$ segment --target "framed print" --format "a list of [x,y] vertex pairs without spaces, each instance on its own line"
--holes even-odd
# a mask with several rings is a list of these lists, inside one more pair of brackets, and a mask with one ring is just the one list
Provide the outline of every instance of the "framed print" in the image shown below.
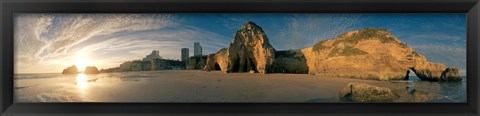
[[478,115],[478,46],[479,8],[476,0],[464,1],[316,1],[217,1],[213,0],[195,1],[26,1],[2,1],[1,64],[2,115],[39,114],[190,114],[194,113],[205,114],[276,114],[280,113],[295,114],[394,114],[398,113],[444,115]]
[[201,14],[169,14],[165,13],[153,14],[62,14],[20,13],[14,15],[15,57],[14,102],[197,102],[355,102],[428,102],[459,103],[467,101],[466,82],[466,14],[309,14]]

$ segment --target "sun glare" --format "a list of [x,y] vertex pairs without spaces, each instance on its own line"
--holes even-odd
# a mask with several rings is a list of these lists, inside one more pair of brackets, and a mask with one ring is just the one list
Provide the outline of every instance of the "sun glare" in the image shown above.
[[81,54],[77,54],[76,59],[76,64],[75,64],[77,67],[78,71],[83,72],[84,72],[86,67],[89,65],[92,65],[88,63],[90,62],[86,62],[88,61],[88,57],[86,56],[89,56],[85,53],[79,53]]
[[84,89],[88,86],[87,77],[85,74],[78,74],[76,79],[76,83],[77,87],[81,88],[79,89]]
[[76,65],[79,71],[84,71],[87,65],[86,61],[81,59],[79,60],[77,60]]

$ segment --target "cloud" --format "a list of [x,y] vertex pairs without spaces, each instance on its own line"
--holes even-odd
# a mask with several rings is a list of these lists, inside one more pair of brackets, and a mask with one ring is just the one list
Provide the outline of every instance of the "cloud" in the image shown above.
[[226,29],[232,30],[236,30],[240,28],[238,27],[242,27],[240,26],[248,21],[258,21],[258,17],[262,15],[243,14],[232,15],[224,14],[220,14],[218,19],[214,21],[217,23],[218,23],[222,24]]
[[[214,53],[227,46],[232,39],[233,33],[246,21],[253,21],[263,28],[272,44],[277,50],[296,49],[308,47],[321,40],[333,38],[343,33],[367,27],[386,28],[409,45],[413,45],[414,49],[423,54],[431,61],[456,66],[462,69],[466,65],[465,38],[464,17],[450,18],[450,16],[435,18],[428,17],[424,18],[414,18],[419,16],[406,17],[402,15],[367,15],[345,14],[237,14],[233,15],[227,14],[204,15],[199,19],[197,15],[159,14],[15,14],[14,18],[15,60],[15,72],[58,72],[67,66],[74,64],[79,59],[88,59],[90,64],[102,68],[108,68],[117,66],[123,62],[142,58],[153,50],[159,50],[163,58],[180,59],[180,49],[185,47],[190,48],[190,53],[193,54],[193,42],[200,42],[203,47],[204,54]],[[426,19],[435,19],[431,21]]]
[[279,34],[270,37],[276,40],[272,42],[275,47],[280,50],[291,49],[298,49],[308,47],[313,45],[320,40],[324,40],[333,38],[341,34],[355,29],[355,25],[358,24],[359,16],[350,14],[335,14],[337,15],[329,14],[298,14],[290,16],[287,21],[287,27],[279,32]]
[[412,45],[411,47],[416,51],[421,54],[427,57],[427,60],[432,62],[445,64],[448,68],[448,66],[453,66],[459,68],[463,74],[461,75],[465,75],[466,65],[467,61],[466,56],[466,48],[460,47],[443,46],[439,45]]
[[181,24],[175,21],[175,16],[170,14],[16,14],[15,17],[15,67],[15,71],[19,73],[36,72],[58,72],[67,66],[74,64],[77,59],[88,59],[89,65],[95,65],[101,68],[108,68],[117,66],[122,62],[141,58],[153,50],[159,50],[162,56],[168,58],[180,58],[180,48],[185,47],[193,47],[193,41],[201,42],[204,47],[204,53],[211,53],[227,45],[226,37],[204,30],[186,25]]
[[423,33],[415,33],[411,32],[413,33],[407,33],[399,34],[395,35],[403,40],[401,41],[403,41],[410,45],[410,44],[415,45],[437,45],[455,47],[461,47],[465,48],[466,46],[466,38],[465,34],[449,34],[437,32]]

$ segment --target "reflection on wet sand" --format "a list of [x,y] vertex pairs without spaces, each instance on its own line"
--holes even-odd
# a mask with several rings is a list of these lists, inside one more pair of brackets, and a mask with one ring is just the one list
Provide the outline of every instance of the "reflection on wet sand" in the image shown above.
[[87,78],[88,80],[87,75],[83,74],[78,74],[76,78],[76,82],[75,84],[78,89],[80,92],[79,91],[80,95],[78,95],[82,98],[84,98],[87,93],[86,88],[87,90],[88,85]]
[[87,77],[85,74],[78,74],[76,78],[76,82],[75,85],[80,89],[84,89],[88,86]]
[[392,86],[388,86],[393,90],[400,95],[405,98],[397,100],[400,102],[466,102],[466,88],[465,83],[466,79],[462,80],[464,81],[458,82],[429,82],[416,80],[404,81],[393,81]]
[[465,91],[462,83],[434,83],[418,81],[400,81],[396,82],[337,78],[319,77],[303,74],[274,74],[264,75],[241,73],[226,74],[221,72],[206,72],[190,70],[183,70],[179,71],[162,71],[140,72],[118,73],[107,73],[92,75],[81,74],[77,75],[66,75],[62,77],[30,79],[19,79],[15,80],[15,101],[18,102],[343,102],[338,99],[338,92],[350,82],[357,82],[369,84],[376,86],[389,88],[402,97],[396,99],[392,102],[439,102],[431,99],[438,95],[442,96],[443,102],[465,102],[466,98],[462,95]]

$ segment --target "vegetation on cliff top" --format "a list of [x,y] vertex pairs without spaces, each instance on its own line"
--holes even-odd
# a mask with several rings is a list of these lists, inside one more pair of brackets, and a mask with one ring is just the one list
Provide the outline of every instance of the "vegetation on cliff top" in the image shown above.
[[[382,43],[386,43],[391,42],[395,40],[394,37],[388,37],[385,35],[389,32],[385,29],[376,28],[372,28],[368,27],[370,28],[365,28],[358,31],[360,32],[356,33],[355,33],[350,36],[346,37],[346,34],[343,34],[338,37],[343,38],[345,38],[344,41],[350,43],[357,43],[362,40],[371,39],[379,39]],[[382,33],[382,32],[386,32],[386,33]]]
[[318,52],[316,51],[321,51],[322,49],[327,48],[327,47],[323,45],[327,40],[322,40],[318,42],[313,46],[313,51]]
[[[378,39],[383,43],[388,43],[396,40],[393,36],[387,36],[388,32],[386,29],[376,28],[372,28],[368,27],[360,30],[359,29],[357,33],[354,33],[350,35],[348,35],[349,33],[348,32],[340,35],[337,37],[339,39],[331,39],[334,41],[332,45],[333,46],[326,46],[323,44],[329,40],[322,40],[316,43],[313,47],[313,51],[317,52],[322,50],[326,48],[333,47],[337,45],[342,42],[347,44],[354,45],[363,40],[372,39]],[[349,47],[345,47],[343,51],[346,51],[347,54],[362,54],[367,52],[361,51],[361,50]],[[400,46],[403,47],[407,47],[407,45],[401,42]],[[341,51],[340,50],[336,50],[337,51]],[[334,52],[332,53],[336,53],[338,52]],[[336,51],[335,50],[333,50],[331,51]]]
[[368,53],[362,50],[355,48],[354,48],[350,46],[346,46],[342,49],[338,48],[331,49],[333,50],[329,53],[328,57],[342,56],[346,56],[361,55],[368,54]]

